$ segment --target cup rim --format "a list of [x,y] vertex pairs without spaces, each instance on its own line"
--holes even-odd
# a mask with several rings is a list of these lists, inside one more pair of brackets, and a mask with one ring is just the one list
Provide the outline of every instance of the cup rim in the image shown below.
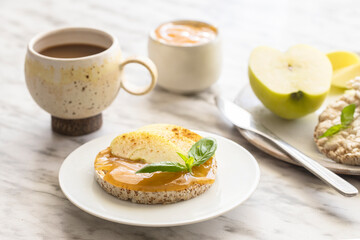
[[[99,29],[86,27],[61,27],[63,28],[59,28],[48,31],[46,31],[39,33],[33,37],[30,41],[28,45],[28,50],[34,55],[38,57],[43,59],[56,61],[69,62],[81,60],[85,60],[104,55],[111,51],[116,46],[117,40],[117,39],[113,34]],[[78,30],[83,31],[96,32],[102,34],[107,37],[112,41],[111,45],[103,51],[99,53],[93,54],[88,56],[72,58],[64,58],[50,57],[39,53],[39,52],[35,51],[34,46],[37,42],[46,37],[53,34],[60,33],[66,31],[70,31]]]
[[[220,33],[219,28],[215,25],[205,21],[192,19],[177,19],[175,20],[167,21],[160,24],[157,27],[150,31],[149,36],[152,40],[163,45],[171,47],[180,48],[190,48],[203,46],[218,41],[220,37]],[[157,28],[165,24],[170,23],[178,23],[181,22],[190,22],[204,24],[210,26],[216,30],[216,34],[215,38],[211,39],[210,41],[197,44],[181,45],[177,45],[161,41],[155,37],[155,32]]]

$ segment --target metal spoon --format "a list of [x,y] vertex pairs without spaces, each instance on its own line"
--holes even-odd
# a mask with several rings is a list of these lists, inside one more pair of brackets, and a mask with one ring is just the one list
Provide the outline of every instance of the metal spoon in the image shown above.
[[215,99],[218,108],[225,117],[236,126],[242,129],[253,132],[267,139],[276,145],[285,152],[296,161],[320,179],[332,187],[340,193],[345,196],[350,197],[358,195],[358,190],[352,185],[337,175],[321,165],[290,145],[279,138],[262,125],[254,120],[250,113],[230,101],[218,96]]

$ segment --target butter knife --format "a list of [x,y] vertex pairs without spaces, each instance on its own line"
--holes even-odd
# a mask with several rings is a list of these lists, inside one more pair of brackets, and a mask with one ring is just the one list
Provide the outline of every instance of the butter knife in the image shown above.
[[331,171],[321,165],[295,148],[282,140],[261,124],[255,121],[249,112],[248,112],[232,102],[221,97],[217,96],[215,99],[217,107],[220,111],[231,123],[240,128],[257,134],[267,139],[273,143],[281,149],[286,153],[293,159],[320,179],[332,187],[337,191],[343,195],[349,197],[355,196],[358,194],[358,190],[352,185],[348,182]]

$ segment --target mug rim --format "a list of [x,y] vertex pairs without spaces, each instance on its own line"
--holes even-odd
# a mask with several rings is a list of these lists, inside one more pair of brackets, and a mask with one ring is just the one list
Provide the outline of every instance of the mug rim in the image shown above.
[[[63,28],[59,28],[48,31],[46,31],[39,33],[32,38],[29,42],[28,47],[29,52],[38,57],[43,59],[56,61],[69,62],[81,60],[85,60],[100,56],[105,55],[109,52],[115,47],[117,42],[117,38],[111,33],[99,29],[86,27],[61,27]],[[82,57],[70,58],[65,58],[51,57],[41,54],[37,51],[34,49],[34,45],[42,39],[48,36],[59,33],[67,31],[73,31],[76,30],[92,32],[96,32],[101,34],[109,38],[111,42],[111,45],[103,51],[98,53]]]
[[[149,36],[152,40],[161,44],[165,46],[173,47],[178,48],[190,48],[203,46],[218,41],[220,37],[220,33],[219,28],[215,25],[205,21],[192,19],[177,19],[175,20],[167,21],[160,24],[157,27],[150,31]],[[204,24],[209,26],[215,29],[216,30],[216,34],[215,38],[211,39],[210,41],[197,44],[182,45],[178,45],[160,41],[160,40],[155,37],[155,31],[161,26],[165,24],[172,23],[179,23],[182,22],[190,22]]]

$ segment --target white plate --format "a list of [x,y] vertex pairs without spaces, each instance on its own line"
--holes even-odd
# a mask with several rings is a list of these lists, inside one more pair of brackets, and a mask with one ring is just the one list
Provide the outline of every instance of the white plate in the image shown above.
[[117,135],[109,135],[91,141],[81,146],[71,153],[65,160],[60,168],[59,177],[60,186],[63,192],[71,202],[84,211],[96,216],[107,220],[130,225],[158,227],[182,225],[199,222],[216,217],[234,208],[246,200],[254,191],[258,183],[260,174],[259,168],[257,163],[253,156],[246,150],[234,142],[220,136],[200,131],[195,131],[203,136],[211,136],[217,139],[218,145],[216,156],[218,164],[218,170],[215,182],[211,188],[203,194],[193,199],[168,205],[145,205],[132,203],[128,201],[120,200],[110,195],[103,190],[94,179],[94,171],[93,166],[95,158],[98,152],[108,147],[111,141]]
[[[339,174],[360,175],[360,166],[354,166],[337,163],[330,159],[329,159],[318,151],[313,139],[313,135],[314,129],[318,122],[318,115],[322,112],[329,102],[334,101],[340,97],[344,92],[333,88],[321,108],[314,113],[310,114],[305,117],[295,120],[285,120],[278,117],[265,108],[252,91],[250,85],[246,85],[238,95],[234,102],[248,111],[249,111],[256,120],[264,125],[279,137],[285,141],[298,149],[327,168]],[[241,134],[250,142],[258,148],[279,159],[293,164],[297,164],[280,150],[259,136],[250,132],[244,130],[238,129]]]

